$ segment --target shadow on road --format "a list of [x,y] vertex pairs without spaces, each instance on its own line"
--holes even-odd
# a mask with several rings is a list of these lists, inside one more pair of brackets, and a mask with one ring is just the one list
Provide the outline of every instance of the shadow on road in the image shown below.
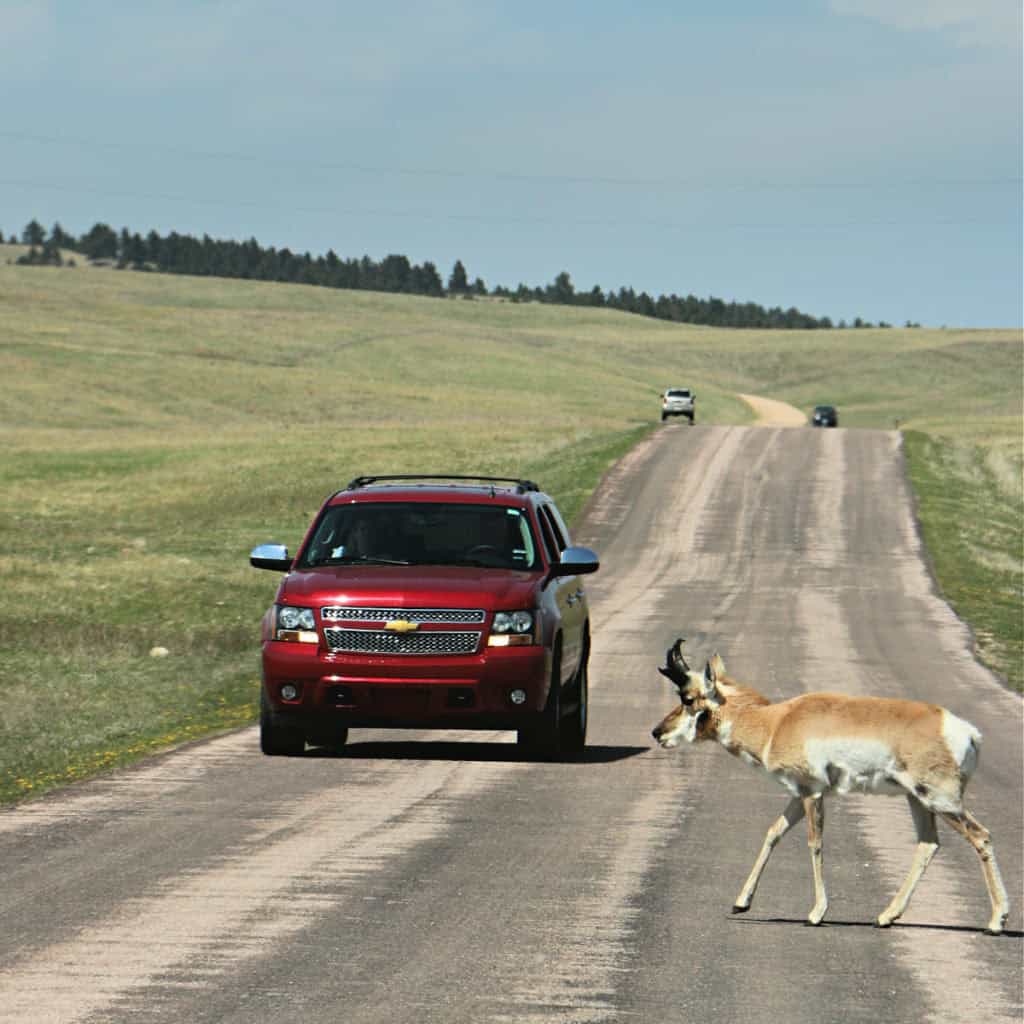
[[[911,923],[899,922],[886,929],[878,929],[873,920],[869,921],[847,921],[827,919],[817,926],[812,926],[803,918],[784,918],[780,917],[762,918],[736,915],[728,917],[731,922],[749,925],[789,925],[820,929],[835,928],[857,928],[897,932],[905,930],[938,931],[971,934],[986,934],[984,927],[920,923]],[[1024,939],[1024,932],[1020,931],[1006,930],[994,938]]]
[[[405,741],[370,741],[350,743],[338,751],[320,748],[306,750],[304,758],[317,758],[456,761],[502,762],[518,763],[543,762],[534,755],[510,743]],[[622,761],[648,752],[649,747],[593,745],[585,747],[582,752],[562,757],[559,763],[586,764],[606,764]]]

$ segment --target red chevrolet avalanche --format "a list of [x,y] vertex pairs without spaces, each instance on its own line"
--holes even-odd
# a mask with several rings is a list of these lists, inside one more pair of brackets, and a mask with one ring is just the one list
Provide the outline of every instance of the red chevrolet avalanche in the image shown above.
[[261,749],[267,755],[298,755],[311,746],[343,747],[350,727],[516,730],[519,745],[546,759],[580,751],[585,744],[588,710],[589,608],[580,577],[599,569],[596,553],[574,545],[553,500],[530,481],[475,477],[358,477],[325,501],[294,556],[277,543],[258,546],[249,557],[252,566],[285,573],[262,627]]

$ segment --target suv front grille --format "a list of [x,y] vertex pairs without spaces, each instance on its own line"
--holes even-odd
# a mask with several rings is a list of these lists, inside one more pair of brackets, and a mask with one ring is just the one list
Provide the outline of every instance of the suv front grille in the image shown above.
[[463,655],[474,654],[479,646],[481,631],[438,631],[407,633],[402,634],[384,630],[327,628],[323,631],[329,651],[367,654],[424,656],[437,655]]
[[416,623],[468,624],[483,623],[485,619],[485,611],[477,609],[413,609],[335,606],[322,608],[321,615],[324,622],[343,621],[374,622],[386,622],[394,620],[403,620]]

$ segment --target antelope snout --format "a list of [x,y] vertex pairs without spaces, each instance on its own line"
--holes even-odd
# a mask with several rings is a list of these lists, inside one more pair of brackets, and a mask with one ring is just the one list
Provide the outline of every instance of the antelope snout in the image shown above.
[[669,749],[676,746],[676,742],[673,738],[665,736],[659,726],[652,730],[652,736],[662,748]]

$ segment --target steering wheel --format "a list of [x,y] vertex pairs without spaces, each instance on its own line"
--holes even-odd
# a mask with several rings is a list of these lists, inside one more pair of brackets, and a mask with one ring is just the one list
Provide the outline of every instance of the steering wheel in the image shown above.
[[467,549],[465,553],[465,557],[475,557],[483,555],[489,555],[497,557],[501,557],[501,552],[497,546],[489,544],[479,544]]

